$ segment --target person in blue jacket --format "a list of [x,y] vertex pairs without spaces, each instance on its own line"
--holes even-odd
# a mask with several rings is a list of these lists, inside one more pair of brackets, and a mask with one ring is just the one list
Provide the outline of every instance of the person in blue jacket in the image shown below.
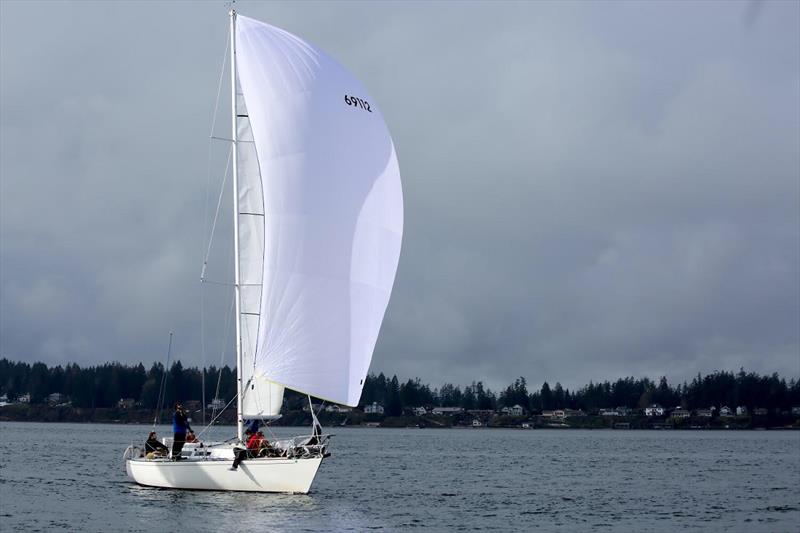
[[187,419],[187,415],[181,404],[178,402],[175,406],[175,411],[173,415],[173,431],[174,435],[172,449],[172,456],[173,460],[180,460],[181,458],[180,454],[186,440],[186,432],[191,429]]

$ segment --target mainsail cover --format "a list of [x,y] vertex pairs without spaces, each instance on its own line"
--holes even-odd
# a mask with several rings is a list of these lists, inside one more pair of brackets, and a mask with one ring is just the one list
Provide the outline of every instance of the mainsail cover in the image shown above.
[[238,15],[236,22],[236,57],[239,80],[247,107],[262,183],[264,219],[263,274],[254,367],[258,377],[328,401],[357,406],[394,282],[401,246],[403,222],[402,190],[394,146],[378,106],[352,75],[321,50],[284,30]]

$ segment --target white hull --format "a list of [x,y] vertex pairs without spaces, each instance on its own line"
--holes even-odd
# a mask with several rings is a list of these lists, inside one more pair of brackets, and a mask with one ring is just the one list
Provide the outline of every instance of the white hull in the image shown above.
[[226,460],[188,460],[180,461],[133,459],[126,460],[126,469],[128,476],[141,485],[168,488],[210,490],[297,493],[308,493],[323,457],[312,458],[269,458],[249,459],[242,462],[236,471],[229,470],[233,462]]

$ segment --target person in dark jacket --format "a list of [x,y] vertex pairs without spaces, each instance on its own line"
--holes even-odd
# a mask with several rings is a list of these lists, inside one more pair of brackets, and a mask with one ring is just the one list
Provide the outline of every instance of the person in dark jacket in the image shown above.
[[147,458],[152,458],[160,456],[166,456],[169,452],[168,448],[157,439],[157,435],[155,431],[150,432],[147,440],[145,443],[145,453]]
[[175,410],[173,417],[173,430],[174,436],[172,450],[172,456],[173,460],[180,460],[180,454],[186,440],[186,434],[191,428],[188,422],[186,413],[185,411],[180,403],[176,403]]

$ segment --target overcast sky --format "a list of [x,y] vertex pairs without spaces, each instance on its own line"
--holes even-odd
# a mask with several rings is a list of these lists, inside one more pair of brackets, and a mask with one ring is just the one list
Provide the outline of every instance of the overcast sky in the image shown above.
[[[240,3],[237,10],[297,34],[327,50],[361,79],[381,106],[397,148],[405,196],[405,233],[397,280],[371,368],[432,383],[482,381],[497,389],[521,375],[537,386],[545,380],[570,386],[627,375],[689,379],[696,373],[722,369],[800,376],[800,2],[430,3]],[[225,2],[2,2],[0,7],[0,355],[14,360],[92,363],[164,360],[169,330],[175,331],[175,355],[188,365],[219,362],[230,299],[227,287],[205,287],[205,349],[201,348],[201,262],[209,224],[224,170],[225,148],[208,142],[227,33]],[[229,280],[230,225],[226,216],[215,237],[209,278]],[[227,117],[219,113],[217,133],[227,132]]]

